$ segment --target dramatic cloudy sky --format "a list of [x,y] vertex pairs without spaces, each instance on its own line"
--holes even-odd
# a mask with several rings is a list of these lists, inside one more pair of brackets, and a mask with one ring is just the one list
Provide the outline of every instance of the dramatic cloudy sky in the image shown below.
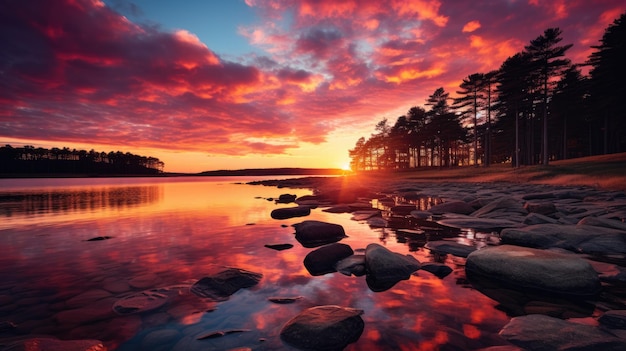
[[349,161],[348,152],[360,136],[369,137],[378,121],[387,117],[392,123],[412,106],[423,105],[427,96],[440,86],[453,94],[463,78],[472,73],[493,70],[549,27],[561,27],[565,44],[574,44],[568,55],[575,62],[584,62],[606,27],[626,9],[624,0],[483,0],[467,1],[445,0],[183,0],[1,0],[0,11],[0,143],[4,144],[123,151],[158,157],[166,163],[166,171],[196,172],[205,170],[268,167],[341,167]]

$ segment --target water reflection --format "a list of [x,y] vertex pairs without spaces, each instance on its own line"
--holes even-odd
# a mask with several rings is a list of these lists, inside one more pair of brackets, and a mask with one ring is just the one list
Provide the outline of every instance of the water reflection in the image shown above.
[[[291,190],[226,183],[202,179],[127,186],[106,184],[94,186],[87,192],[66,186],[39,192],[49,204],[42,212],[13,212],[13,217],[4,217],[0,233],[0,320],[13,322],[17,327],[0,331],[0,338],[33,335],[49,335],[64,339],[90,338],[102,340],[110,350],[218,350],[248,347],[257,350],[291,349],[280,341],[279,332],[284,323],[308,307],[331,304],[364,310],[365,330],[357,342],[348,346],[347,350],[426,350],[446,345],[451,348],[472,349],[505,343],[496,333],[509,320],[505,313],[496,309],[497,302],[471,288],[465,276],[464,260],[448,256],[435,256],[407,234],[392,228],[372,229],[364,222],[353,221],[350,214],[332,214],[316,209],[306,218],[343,225],[347,237],[340,241],[357,251],[372,243],[381,243],[389,250],[405,255],[409,253],[422,262],[440,261],[453,268],[453,273],[442,279],[426,271],[419,271],[385,291],[375,292],[368,287],[365,277],[350,277],[337,273],[314,276],[304,267],[303,260],[312,250],[297,243],[292,225],[304,219],[272,220],[271,210],[292,205],[265,201],[286,192],[300,196],[309,194],[309,190]],[[143,313],[121,316],[114,314],[112,307],[121,298],[148,289],[176,286],[190,286],[200,278],[221,270],[225,266],[235,267],[264,275],[258,285],[238,291],[227,301],[217,303],[196,296],[184,289],[163,307]],[[202,334],[233,329],[245,329],[251,331],[197,341]],[[303,296],[293,304],[275,304],[268,299],[278,296]],[[278,251],[264,246],[273,243],[295,244],[291,249]],[[84,241],[99,236],[111,236],[110,240]],[[439,230],[425,231],[431,237],[442,235]],[[72,201],[57,195],[70,192]],[[22,220],[6,223],[7,218]],[[38,204],[46,201],[28,200]]]

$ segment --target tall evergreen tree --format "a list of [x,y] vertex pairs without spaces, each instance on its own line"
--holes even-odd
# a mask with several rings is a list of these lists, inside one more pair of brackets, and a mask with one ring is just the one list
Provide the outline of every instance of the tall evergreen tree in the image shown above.
[[602,117],[603,139],[603,153],[626,151],[626,106],[623,101],[626,96],[626,66],[623,62],[626,62],[626,13],[624,13],[606,29],[599,46],[593,46],[596,51],[591,54],[588,63],[593,67],[590,71],[591,81],[591,93],[596,112]]
[[544,31],[544,34],[531,41],[529,45],[524,48],[531,56],[533,61],[536,65],[539,81],[541,85],[542,103],[542,116],[543,122],[542,137],[542,163],[547,166],[549,162],[548,141],[548,103],[551,90],[549,84],[552,78],[559,76],[564,69],[570,64],[570,60],[564,58],[566,51],[572,47],[572,44],[557,46],[562,40],[561,36],[562,32],[559,28],[549,28]]

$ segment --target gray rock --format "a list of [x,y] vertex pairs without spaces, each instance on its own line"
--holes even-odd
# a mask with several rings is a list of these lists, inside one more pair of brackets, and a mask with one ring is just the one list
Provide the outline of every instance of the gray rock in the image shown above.
[[342,350],[349,344],[358,340],[362,333],[364,328],[364,323],[361,317],[362,310],[331,305],[310,308],[302,312],[287,322],[283,327],[280,333],[281,339],[286,343],[296,348],[310,350]]
[[445,202],[431,207],[429,210],[432,214],[436,214],[453,213],[469,215],[475,211],[474,207],[470,206],[468,203],[461,201],[451,201],[449,202]]
[[548,215],[552,214],[556,212],[556,208],[554,204],[553,203],[545,202],[534,203],[532,202],[526,202],[528,203],[524,204],[524,208],[530,213],[536,213],[544,215]]
[[329,273],[335,272],[335,265],[341,260],[352,255],[354,253],[349,245],[338,243],[333,243],[314,250],[307,254],[304,260],[304,265],[311,275],[316,276],[323,275]]
[[297,217],[301,217],[310,215],[311,211],[309,206],[294,206],[296,207],[291,207],[274,209],[271,213],[271,218],[280,220],[292,218]]
[[192,285],[191,292],[201,297],[209,298],[216,301],[223,301],[228,300],[229,297],[240,289],[254,286],[261,280],[262,274],[252,272],[237,268],[228,268],[214,275],[205,277],[204,277]]
[[370,244],[366,247],[365,256],[365,263],[368,281],[370,283],[381,287],[386,286],[390,287],[399,281],[409,279],[411,274],[420,268],[420,263],[412,256],[395,253],[378,244]]
[[537,248],[561,248],[576,252],[595,254],[603,254],[607,255],[616,254],[626,254],[626,236],[624,232],[616,229],[583,225],[538,224],[522,228],[512,228],[504,229],[501,233],[501,237],[502,243]]
[[348,276],[354,275],[357,276],[361,276],[365,275],[366,271],[365,266],[365,255],[361,254],[354,254],[343,259],[336,263],[335,268],[338,272]]
[[598,320],[603,326],[614,329],[626,329],[626,310],[609,310],[604,313]]
[[453,269],[445,264],[433,262],[429,262],[425,263],[422,263],[420,269],[431,273],[439,278],[443,278],[452,273]]
[[387,227],[388,223],[386,220],[381,217],[372,217],[367,220],[367,224],[371,227],[376,228],[383,228]]
[[623,231],[626,236],[626,224],[618,220],[602,218],[598,217],[586,217],[582,219],[576,224],[581,225],[585,225],[601,227],[617,229]]
[[514,227],[518,227],[520,224],[506,219],[488,218],[483,218],[469,217],[467,218],[450,218],[437,221],[437,223],[447,226],[455,228],[467,229],[466,228],[481,230],[494,230],[498,229]]
[[495,213],[496,216],[501,215],[504,213],[513,213],[518,214],[527,215],[527,210],[523,208],[522,204],[520,201],[510,197],[501,197],[491,202],[472,213],[471,215],[475,217],[484,217],[493,218]]
[[538,213],[529,213],[526,217],[523,222],[523,224],[528,225],[542,224],[546,224],[549,223],[554,224],[558,223],[558,220]]
[[468,257],[468,255],[477,249],[473,246],[466,245],[455,242],[449,241],[439,240],[437,241],[428,241],[424,247],[434,252],[441,254],[451,254],[455,256],[462,257]]
[[541,351],[566,350],[624,350],[626,347],[626,342],[596,327],[575,323],[543,315],[538,315],[534,314],[514,318],[498,333],[504,338],[510,342],[525,349]]
[[52,351],[106,351],[107,349],[100,340],[62,340],[45,337],[36,337],[34,338],[30,338],[9,343],[1,350],[6,351],[29,351],[33,350]]
[[305,247],[315,247],[339,241],[346,237],[343,227],[340,225],[318,221],[310,220],[299,223],[293,225],[296,231],[295,236],[298,241]]
[[496,280],[520,288],[528,288],[541,291],[546,291],[566,295],[588,296],[596,294],[600,288],[600,281],[597,273],[587,261],[574,255],[557,253],[550,251],[507,245],[503,245],[495,247],[490,247],[473,252],[467,257],[466,266],[466,272],[477,274],[483,277]]

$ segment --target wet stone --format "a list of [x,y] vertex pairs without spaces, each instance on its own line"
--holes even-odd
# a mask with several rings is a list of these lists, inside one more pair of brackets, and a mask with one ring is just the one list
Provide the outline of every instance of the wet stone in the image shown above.
[[428,241],[424,247],[434,252],[441,254],[449,254],[460,257],[468,257],[469,254],[477,250],[475,247],[454,242],[442,240],[436,241]]
[[475,211],[475,208],[465,202],[461,201],[449,201],[451,202],[446,202],[434,206],[429,209],[429,212],[436,214],[452,213],[469,215]]
[[431,273],[439,278],[443,278],[449,275],[453,270],[452,268],[444,264],[433,262],[428,262],[426,263],[422,263],[420,269]]
[[609,310],[604,313],[598,320],[600,324],[609,328],[616,329],[626,329],[626,310]]
[[354,253],[351,247],[347,245],[338,243],[333,243],[314,250],[307,254],[304,260],[304,265],[311,275],[316,276],[323,275],[329,273],[335,272],[335,266],[338,261],[350,256]]
[[473,252],[467,257],[466,268],[467,273],[477,274],[487,279],[493,279],[523,289],[531,289],[565,295],[580,296],[594,295],[599,291],[600,283],[597,273],[589,263],[583,259],[571,254],[564,254],[543,250],[507,245],[490,247]]
[[66,302],[66,306],[69,308],[75,308],[87,305],[104,298],[111,297],[111,293],[107,291],[98,289],[93,289],[88,291],[87,291],[69,299]]
[[384,291],[400,281],[409,279],[411,274],[420,268],[420,262],[411,255],[404,255],[390,251],[382,245],[376,244],[370,244],[366,247],[365,256],[365,263],[367,275],[368,286],[375,291]]
[[364,329],[364,323],[361,317],[362,310],[331,305],[310,308],[302,312],[290,320],[285,324],[280,332],[281,339],[286,343],[296,348],[310,350],[341,350],[351,343],[357,341],[360,337]]
[[271,218],[280,220],[298,217],[302,217],[310,215],[311,211],[310,207],[306,206],[297,206],[293,207],[274,209],[271,213]]
[[624,341],[596,327],[575,323],[543,315],[536,314],[512,318],[510,322],[501,330],[499,334],[508,341],[520,347],[530,350],[603,350],[612,351],[623,350],[626,345]]
[[301,243],[303,246],[308,248],[320,246],[338,241],[346,237],[345,231],[341,225],[311,220],[302,222],[293,225],[296,231],[295,236],[297,241]]
[[365,255],[361,254],[354,254],[343,259],[336,263],[335,268],[339,273],[349,276],[353,275],[357,276],[361,276],[365,275],[366,271],[365,266]]
[[198,296],[208,298],[217,301],[225,301],[234,293],[243,288],[248,288],[256,285],[262,279],[262,274],[252,272],[237,268],[228,268],[216,274],[202,278],[191,287],[191,292]]
[[30,351],[34,350],[57,351],[106,351],[107,349],[100,340],[62,340],[44,337],[38,337],[12,342],[10,343],[3,348],[4,351]]

